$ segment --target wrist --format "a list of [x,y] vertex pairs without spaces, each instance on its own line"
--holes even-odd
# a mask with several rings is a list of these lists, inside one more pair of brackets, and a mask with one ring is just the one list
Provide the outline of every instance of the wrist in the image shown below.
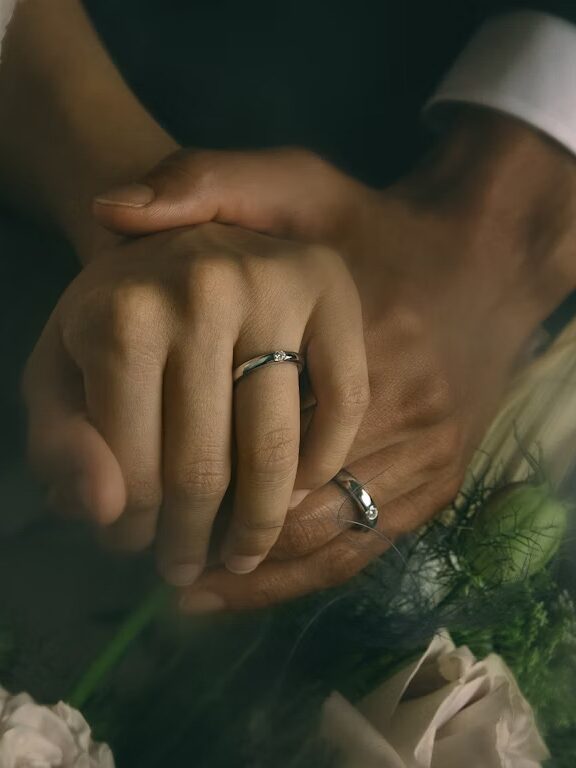
[[465,223],[476,241],[476,247],[464,248],[462,257],[472,259],[471,270],[487,270],[508,294],[512,305],[522,306],[527,322],[540,323],[576,286],[576,159],[559,145],[518,120],[484,109],[462,108],[436,149],[421,167],[401,186],[415,204],[430,207],[444,215],[455,216]]
[[84,262],[100,243],[109,242],[111,236],[97,225],[92,215],[92,197],[108,187],[138,178],[176,148],[175,143],[138,101],[123,80],[96,36],[78,0],[60,0],[56,14],[51,3],[20,3],[3,45],[0,75],[0,190],[9,203],[44,220],[70,240]]
[[120,239],[99,225],[92,214],[93,198],[103,190],[116,185],[129,183],[145,175],[165,157],[179,147],[172,139],[132,96],[125,93],[108,93],[102,88],[103,98],[102,109],[109,112],[105,121],[97,119],[98,106],[92,97],[89,103],[83,104],[81,96],[62,102],[52,101],[53,108],[59,108],[54,122],[59,125],[66,149],[61,158],[61,173],[57,182],[49,185],[41,184],[39,199],[41,210],[72,244],[82,262],[87,263],[103,248]]
[[[57,225],[74,247],[81,262],[86,265],[104,250],[124,239],[100,225],[93,214],[93,203],[95,196],[108,188],[131,183],[144,176],[162,160],[178,148],[177,144],[155,124],[147,125],[147,120],[142,120],[139,131],[135,133],[139,140],[131,142],[131,147],[121,140],[109,144],[94,144],[91,148],[97,147],[97,155],[93,157],[80,149],[78,155],[83,158],[82,184],[79,188],[68,185],[54,208],[54,218]],[[79,178],[80,174],[75,173],[74,177]]]

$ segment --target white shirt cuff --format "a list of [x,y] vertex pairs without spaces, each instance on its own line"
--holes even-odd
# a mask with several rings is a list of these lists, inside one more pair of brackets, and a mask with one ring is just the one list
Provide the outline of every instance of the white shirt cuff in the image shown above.
[[0,0],[0,52],[3,38],[14,8],[16,0]]
[[439,107],[448,102],[462,102],[484,106],[515,116],[547,134],[576,155],[576,25],[562,19],[539,12],[521,11],[493,18],[483,25],[457,60],[425,108],[425,116],[432,123],[437,122],[440,115]]

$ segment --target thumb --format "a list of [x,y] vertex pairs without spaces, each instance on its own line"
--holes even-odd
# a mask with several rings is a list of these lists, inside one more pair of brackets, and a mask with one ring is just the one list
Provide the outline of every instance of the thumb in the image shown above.
[[213,221],[224,224],[232,224],[271,235],[323,242],[330,239],[332,229],[341,222],[341,214],[349,209],[350,196],[361,186],[314,154],[304,150],[284,148],[246,152],[182,150],[168,157],[139,182],[115,188],[97,197],[94,202],[94,216],[104,227],[123,235],[142,235],[183,226],[189,226]]
[[48,488],[49,501],[58,511],[91,520],[100,525],[109,525],[121,515],[125,505],[126,492],[120,466],[104,439],[90,422],[82,405],[80,374],[67,354],[54,323],[49,321],[29,361],[24,378],[23,389],[28,411],[28,449],[32,466]]

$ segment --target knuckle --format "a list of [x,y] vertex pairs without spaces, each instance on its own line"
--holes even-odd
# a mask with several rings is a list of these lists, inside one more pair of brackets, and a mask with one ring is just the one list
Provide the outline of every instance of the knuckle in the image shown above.
[[342,384],[337,391],[333,399],[333,406],[335,410],[335,417],[341,423],[345,425],[355,425],[365,412],[370,402],[370,390],[368,382],[365,377],[350,378]]
[[[154,347],[154,341],[161,327],[161,309],[158,295],[152,287],[138,285],[118,286],[108,298],[104,319],[98,312],[92,325],[92,334],[95,346],[106,341],[105,345],[125,359],[134,356],[151,355]],[[108,326],[109,334],[102,334],[102,325]]]
[[453,408],[453,398],[451,388],[445,377],[441,375],[437,374],[428,378],[423,385],[420,397],[423,418],[431,422],[437,421],[444,418],[452,412]]
[[263,433],[252,448],[247,452],[245,460],[247,470],[253,479],[264,480],[267,476],[271,476],[275,482],[284,480],[296,471],[298,459],[299,435],[292,427],[279,427]]
[[185,268],[185,277],[183,281],[187,308],[200,318],[208,317],[221,318],[224,306],[230,306],[229,302],[237,292],[235,288],[238,277],[238,266],[233,258],[223,255],[213,254],[187,258]]
[[207,500],[223,498],[230,481],[230,469],[227,461],[209,455],[199,457],[180,465],[174,473],[168,478],[166,495],[169,503],[177,505],[188,502],[193,498],[199,498]]
[[268,519],[254,520],[247,518],[240,518],[235,520],[233,530],[233,538],[235,545],[235,549],[245,555],[255,555],[268,552],[277,539],[284,523],[284,518],[276,517]]
[[132,520],[139,521],[144,521],[156,517],[161,506],[162,502],[162,496],[158,488],[145,486],[131,492],[128,497],[124,514]]
[[133,285],[117,287],[111,294],[109,305],[110,320],[119,337],[129,336],[140,332],[142,328],[147,330],[156,320],[156,298],[153,291],[148,286]]

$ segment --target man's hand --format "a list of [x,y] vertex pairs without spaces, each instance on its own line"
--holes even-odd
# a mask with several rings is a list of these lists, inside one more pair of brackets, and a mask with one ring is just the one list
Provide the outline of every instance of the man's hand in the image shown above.
[[[220,556],[232,572],[245,573],[255,568],[277,540],[295,487],[300,495],[329,481],[345,460],[369,399],[360,305],[354,285],[338,254],[323,246],[305,246],[214,223],[193,229],[180,229],[107,248],[82,271],[62,296],[29,361],[25,378],[32,460],[51,487],[55,504],[83,509],[84,516],[109,527],[108,533],[118,547],[139,550],[149,545],[156,536],[160,570],[175,585],[191,584],[204,569],[214,520],[230,481],[233,440],[236,452],[234,507]],[[288,364],[267,366],[232,385],[232,368],[259,354],[278,349],[303,351],[318,404],[300,448],[300,395],[296,366]],[[346,349],[346,365],[342,364],[341,350]]]
[[208,573],[183,598],[183,607],[191,611],[219,607],[251,609],[344,581],[390,545],[392,538],[421,524],[455,496],[470,458],[495,412],[534,329],[574,285],[576,186],[574,163],[566,154],[515,121],[475,112],[458,123],[435,157],[410,177],[381,194],[361,187],[316,159],[289,151],[290,162],[271,152],[245,158],[232,154],[228,170],[225,155],[181,155],[144,180],[157,192],[148,206],[113,206],[111,197],[96,206],[99,221],[132,233],[207,218],[326,241],[344,248],[362,297],[372,401],[346,465],[367,487],[380,507],[380,532],[364,535],[346,529],[355,512],[332,484],[311,495],[291,514],[273,554],[282,561],[267,560],[250,576],[237,579],[218,569]]
[[100,224],[123,235],[142,235],[184,226],[214,221],[224,224],[234,224],[275,236],[315,242],[344,244],[352,230],[357,232],[360,219],[365,216],[370,189],[342,173],[311,152],[289,148],[247,152],[179,150],[166,158],[139,182],[116,188],[100,195],[94,200],[94,212]]

